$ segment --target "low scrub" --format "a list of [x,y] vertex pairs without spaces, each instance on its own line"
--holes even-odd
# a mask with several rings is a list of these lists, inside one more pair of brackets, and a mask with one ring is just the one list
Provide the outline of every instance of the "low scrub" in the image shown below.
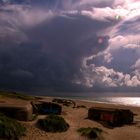
[[26,131],[26,128],[21,125],[20,123],[13,119],[7,117],[1,114],[0,115],[0,139],[15,140],[19,140],[20,137],[25,135]]
[[37,119],[38,115],[36,114],[32,114],[32,116],[30,120],[31,121],[33,121]]
[[22,94],[15,92],[4,92],[0,91],[0,97],[5,97],[18,99],[27,100],[34,100],[35,98],[35,97],[27,95]]
[[79,105],[77,106],[75,107],[77,108],[88,108],[84,105]]
[[39,126],[44,130],[48,132],[63,132],[68,130],[69,126],[69,124],[64,120],[65,119],[60,116],[54,115],[50,115],[45,119],[40,119],[38,122]]
[[100,140],[103,139],[101,132],[102,134],[102,130],[98,128],[94,127],[94,128],[89,127],[87,128],[82,127],[84,128],[81,128],[77,130],[81,135],[89,138],[90,139],[96,139]]
[[68,107],[72,105],[73,105],[74,108],[76,105],[76,104],[73,100],[65,99],[53,99],[52,102],[55,102],[63,105]]

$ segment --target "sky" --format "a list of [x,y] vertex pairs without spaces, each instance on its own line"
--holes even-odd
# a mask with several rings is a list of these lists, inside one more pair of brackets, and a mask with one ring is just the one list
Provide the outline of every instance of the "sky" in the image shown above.
[[0,0],[0,88],[1,90],[5,89],[27,91],[39,91],[37,92],[46,91],[89,91],[96,92],[113,91],[111,92],[121,91],[125,92],[132,91],[140,91],[140,0]]

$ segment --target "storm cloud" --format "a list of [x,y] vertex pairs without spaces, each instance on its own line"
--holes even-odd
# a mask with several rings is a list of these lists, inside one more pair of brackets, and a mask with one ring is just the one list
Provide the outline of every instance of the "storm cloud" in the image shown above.
[[[120,6],[114,10],[114,12],[118,12],[118,8],[119,8],[120,12],[120,16],[122,12],[123,13],[119,23],[115,25],[113,29],[110,33],[110,37],[109,44],[108,48],[104,51],[87,59],[87,69],[91,69],[90,70],[91,75],[96,75],[93,77],[99,77],[97,78],[91,78],[90,75],[88,79],[85,75],[85,77],[86,81],[90,81],[89,85],[93,87],[99,85],[102,87],[117,87],[117,89],[122,89],[126,91],[128,91],[132,89],[137,91],[140,89],[140,85],[139,68],[140,46],[139,38],[140,40],[139,30],[140,26],[139,25],[139,15],[140,11],[139,6],[140,6],[138,1],[133,1],[132,5],[131,6],[129,2],[123,1],[119,1],[123,4]],[[98,83],[97,85],[95,84]]]
[[[24,1],[8,0],[6,1],[1,1],[0,12],[0,89],[6,89],[25,90],[29,91],[46,89],[47,90],[58,90],[62,91],[65,90],[80,90],[84,88],[87,90],[97,90],[101,88],[110,89],[118,87],[138,88],[140,85],[139,69],[140,45],[138,41],[139,39],[139,16],[136,11],[140,12],[137,6],[134,12],[135,5],[140,2],[130,0],[129,2],[123,1],[104,0],[102,1],[88,1],[80,0],[76,1],[70,0],[67,2],[63,0],[46,0]],[[129,5],[133,3],[132,7]]]
[[[102,45],[98,45],[98,32],[112,25],[112,23],[107,22],[98,20],[94,20],[89,17],[79,14],[58,14],[58,15],[51,13],[52,17],[51,18],[46,14],[43,15],[47,18],[41,18],[44,20],[37,19],[38,23],[32,21],[34,15],[32,15],[32,11],[22,11],[24,7],[20,7],[15,10],[22,13],[13,13],[13,20],[11,16],[11,12],[6,14],[2,20],[1,18],[1,23],[5,21],[8,25],[4,24],[5,30],[1,32],[1,62],[1,71],[0,75],[1,79],[1,88],[11,88],[18,89],[47,88],[60,89],[71,88],[73,85],[72,81],[76,77],[82,77],[82,74],[80,70],[82,63],[83,58],[99,52],[107,48],[109,36],[104,36],[106,39]],[[23,12],[30,12],[27,16],[31,16],[31,22],[26,20],[29,19],[24,15],[23,17]],[[22,22],[19,14],[24,18]],[[7,18],[11,21],[6,22]],[[17,17],[17,21],[15,21],[15,17]]]

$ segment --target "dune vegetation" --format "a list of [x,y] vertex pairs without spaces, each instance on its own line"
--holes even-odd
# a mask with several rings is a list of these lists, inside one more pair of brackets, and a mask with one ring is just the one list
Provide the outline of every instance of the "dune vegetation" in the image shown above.
[[39,126],[44,130],[48,132],[63,132],[68,130],[69,126],[69,124],[65,121],[63,117],[56,115],[50,115],[45,119],[40,119],[38,122]]
[[88,128],[81,127],[83,128],[80,128],[77,130],[81,135],[89,138],[90,139],[96,139],[101,140],[103,138],[101,132],[102,134],[102,130],[96,127],[90,128],[92,127],[86,127]]
[[27,100],[33,100],[36,98],[33,96],[25,95],[20,93],[14,92],[10,92],[0,91],[0,97],[5,97],[18,99]]
[[0,114],[0,139],[15,140],[19,140],[20,137],[25,135],[26,133],[26,128],[20,124],[20,123],[15,120],[5,116],[6,115]]

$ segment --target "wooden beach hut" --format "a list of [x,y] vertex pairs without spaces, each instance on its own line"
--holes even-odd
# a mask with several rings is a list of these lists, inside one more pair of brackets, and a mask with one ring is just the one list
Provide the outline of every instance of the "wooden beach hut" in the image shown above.
[[25,101],[16,99],[17,100],[13,99],[6,99],[2,101],[0,101],[0,113],[2,113],[9,117],[22,121],[28,121],[32,119],[32,115],[33,111],[32,104],[31,106],[30,102]]
[[60,115],[62,110],[62,107],[59,105],[55,103],[43,101],[34,101],[36,102],[32,102],[32,106],[33,106],[34,113],[41,114],[55,114]]
[[105,108],[93,107],[89,109],[88,112],[88,118],[94,120],[99,121],[103,121],[109,123],[111,125],[115,126],[119,126],[125,124],[131,124],[133,121],[134,115],[132,111],[125,109],[121,109]]

